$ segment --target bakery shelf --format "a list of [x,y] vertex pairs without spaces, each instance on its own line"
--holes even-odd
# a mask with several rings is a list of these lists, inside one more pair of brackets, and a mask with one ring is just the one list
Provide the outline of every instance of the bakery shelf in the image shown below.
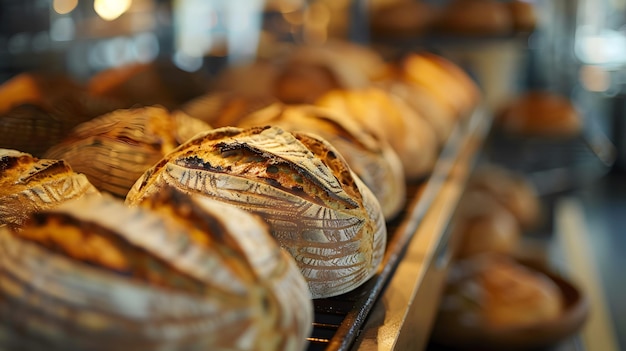
[[491,115],[480,107],[456,127],[442,151],[431,175],[422,182],[408,184],[407,208],[397,218],[387,224],[389,236],[387,248],[381,267],[375,276],[356,290],[340,296],[314,301],[315,311],[314,329],[309,339],[309,351],[405,349],[408,344],[412,350],[420,348],[415,345],[425,345],[437,305],[438,296],[443,284],[450,251],[448,225],[491,124]]

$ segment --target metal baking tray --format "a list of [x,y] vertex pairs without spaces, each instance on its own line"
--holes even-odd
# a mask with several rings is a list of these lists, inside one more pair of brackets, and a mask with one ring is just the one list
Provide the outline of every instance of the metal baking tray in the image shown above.
[[[372,324],[370,313],[376,308],[386,310],[385,306],[381,307],[380,296],[385,292],[397,269],[407,257],[410,244],[416,241],[417,236],[428,241],[428,244],[420,244],[421,249],[428,249],[433,253],[428,261],[421,264],[423,270],[411,268],[410,277],[399,283],[401,285],[419,287],[425,269],[437,260],[443,259],[447,241],[446,228],[477,154],[491,124],[491,118],[483,109],[478,108],[469,117],[458,124],[446,143],[430,176],[422,181],[407,184],[407,205],[402,213],[395,219],[387,223],[388,235],[387,247],[381,267],[375,276],[354,291],[336,297],[314,300],[315,319],[313,325],[313,330],[309,338],[308,351],[322,350],[327,351],[358,349],[356,341],[363,336],[366,324]],[[440,228],[434,228],[430,223],[427,234],[419,234],[427,214],[432,213],[434,204],[438,204],[436,214]],[[416,290],[408,294],[415,298]],[[433,302],[423,301],[429,305]]]

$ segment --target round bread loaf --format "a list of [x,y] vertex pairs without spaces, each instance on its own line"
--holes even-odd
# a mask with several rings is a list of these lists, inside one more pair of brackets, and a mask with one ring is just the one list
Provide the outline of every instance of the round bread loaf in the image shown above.
[[79,198],[85,195],[98,193],[97,189],[90,183],[85,175],[74,172],[70,166],[63,160],[40,159],[26,153],[8,149],[0,149],[0,225],[8,225],[12,227],[18,227],[33,213],[57,206],[67,201]]
[[438,102],[446,105],[455,111],[455,115],[459,117],[465,117],[474,109],[478,102],[480,97],[480,92],[477,86],[467,73],[454,63],[444,57],[427,52],[422,52],[418,53],[412,53],[405,55],[396,67],[398,79],[402,80],[408,83],[420,86],[430,91]]
[[336,111],[312,105],[288,105],[276,104],[249,115],[240,122],[239,127],[245,127],[275,125],[290,131],[313,133],[323,138],[335,147],[344,158],[349,166],[373,193],[379,201],[385,219],[391,219],[397,215],[402,208],[406,200],[406,187],[402,165],[398,156],[387,142],[376,138],[374,134],[352,119]]
[[158,350],[204,349],[211,350],[304,350],[313,319],[312,304],[305,282],[292,258],[281,250],[269,234],[264,222],[235,207],[200,197],[191,197],[166,189],[139,208],[129,208],[112,196],[86,197],[37,214],[19,232],[0,227],[0,321],[0,345],[7,349],[34,350],[109,350],[113,349]]
[[215,128],[231,126],[237,126],[240,120],[251,113],[266,107],[278,101],[277,99],[268,94],[251,94],[239,93],[231,91],[216,91],[196,98],[181,106],[180,110],[192,117],[202,120]]
[[40,158],[47,149],[61,140],[77,125],[100,115],[121,107],[122,105],[111,99],[102,98],[91,95],[85,89],[69,78],[64,76],[39,73],[22,73],[17,75],[0,85],[0,135],[0,148],[13,149],[28,153]]
[[413,38],[418,37],[428,31],[437,18],[438,12],[436,7],[424,1],[419,1],[408,0],[406,1],[395,1],[376,6],[372,3],[370,27],[373,36],[381,39],[390,38]]
[[522,232],[520,225],[513,214],[490,194],[484,191],[470,188],[463,196],[459,205],[456,230],[460,238],[460,245],[457,251],[457,257],[468,257],[483,253],[494,253],[510,255],[514,253],[519,244]]
[[511,34],[513,30],[513,22],[512,15],[505,3],[497,0],[453,0],[446,4],[437,20],[436,27],[439,31],[450,34],[466,36],[483,36],[504,35]]
[[525,33],[533,31],[537,25],[538,20],[535,5],[531,2],[524,0],[511,0],[505,3],[508,7],[512,17],[514,30],[517,32]]
[[147,63],[133,63],[103,70],[97,73],[88,80],[87,87],[88,91],[95,96],[110,98],[123,102],[124,108],[143,106],[161,105],[169,109],[174,109],[189,100],[206,92],[205,78],[199,71],[192,73],[181,70],[169,60],[158,60]]
[[500,255],[478,255],[455,263],[449,275],[433,332],[434,339],[445,344],[460,343],[462,339],[476,341],[477,337],[470,334],[472,333],[481,335],[487,329],[491,332],[534,326],[557,318],[563,310],[563,297],[556,283],[544,274],[521,264],[508,257]]
[[458,122],[454,111],[448,105],[440,103],[431,92],[422,86],[408,83],[400,80],[394,79],[377,82],[375,86],[379,87],[402,99],[406,104],[416,111],[418,115],[428,122],[431,126],[436,135],[438,143],[441,147],[446,142],[457,122]]
[[496,123],[504,132],[522,136],[551,137],[562,138],[573,137],[581,133],[583,125],[581,116],[574,105],[571,100],[564,96],[554,93],[546,91],[529,91],[514,99],[504,107],[496,117]]
[[46,157],[54,159],[63,159],[71,165],[74,170],[85,174],[96,188],[123,198],[134,183],[148,168],[156,163],[166,154],[199,132],[210,129],[210,125],[181,113],[170,114],[164,107],[152,106],[115,111],[79,125],[61,142],[47,151]]
[[340,294],[353,290],[373,276],[381,263],[386,243],[386,228],[381,208],[374,195],[351,170],[335,149],[327,142],[310,134],[287,132],[277,127],[257,127],[247,129],[224,127],[202,133],[167,155],[153,167],[146,171],[129,192],[126,199],[128,204],[137,204],[169,185],[189,193],[200,194],[232,204],[261,216],[269,225],[273,236],[295,259],[308,283],[313,298],[322,298]]
[[379,88],[371,87],[366,89],[352,90],[335,90],[324,95],[315,104],[338,111],[350,116],[369,129],[375,132],[379,138],[388,142],[401,159],[406,180],[415,180],[426,176],[432,169],[439,153],[439,147],[437,137],[430,124],[422,118],[403,101],[398,97]]
[[540,201],[537,191],[534,187],[522,174],[511,171],[496,165],[483,165],[474,172],[468,184],[469,188],[481,190],[487,192],[497,201],[512,213],[523,230],[528,230],[538,225],[541,220],[542,207]]

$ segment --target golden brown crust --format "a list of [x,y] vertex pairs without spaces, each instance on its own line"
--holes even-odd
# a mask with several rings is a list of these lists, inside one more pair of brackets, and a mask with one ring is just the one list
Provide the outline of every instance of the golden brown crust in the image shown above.
[[13,226],[20,226],[25,219],[31,214],[89,194],[96,194],[97,190],[87,179],[84,175],[75,173],[69,165],[63,160],[45,159],[40,159],[28,154],[13,150],[0,149],[0,224],[7,224]]
[[170,114],[165,108],[157,106],[119,110],[78,125],[64,140],[47,151],[46,157],[56,159],[64,159],[77,171],[85,174],[96,188],[123,198],[140,175],[165,155],[197,133],[211,128],[206,123],[179,113]]
[[380,138],[388,143],[400,157],[405,175],[406,180],[414,180],[424,176],[431,171],[439,151],[437,138],[430,124],[423,119],[403,101],[398,97],[391,94],[382,89],[375,87],[365,89],[351,90],[334,90],[321,97],[315,104],[323,107],[340,111],[344,113],[374,132]]
[[239,121],[251,113],[266,107],[278,101],[278,100],[269,94],[247,94],[230,91],[216,91],[196,98],[182,106],[181,110],[193,117],[204,121],[216,128],[230,126],[237,126]]
[[[203,198],[190,197],[169,188],[147,200],[139,208],[128,208],[120,201],[107,195],[81,199],[35,215],[20,232],[0,227],[0,277],[11,284],[1,284],[0,309],[15,316],[0,327],[8,336],[0,340],[0,346],[17,344],[34,351],[23,339],[34,340],[54,350],[88,349],[93,350],[120,349],[132,345],[145,350],[157,350],[166,345],[175,349],[192,348],[255,350],[302,350],[312,326],[312,305],[305,282],[293,260],[277,246],[261,220],[236,208]],[[172,331],[159,333],[154,330]]]
[[553,137],[572,137],[580,134],[582,130],[583,126],[582,118],[571,100],[564,96],[555,93],[544,91],[529,91],[515,98],[502,109],[496,118],[496,124],[505,132],[522,136]]
[[530,268],[524,266],[505,256],[495,255],[476,256],[467,260],[457,262],[446,290],[446,297],[458,299],[455,307],[460,308],[456,313],[474,314],[475,322],[485,328],[517,328],[544,322],[558,317],[562,311],[563,303],[561,293],[555,283],[543,274]]
[[479,92],[477,86],[465,72],[455,64],[441,56],[426,52],[412,53],[407,55],[401,60],[397,66],[397,74],[399,79],[410,84],[415,84],[428,90],[435,96],[435,100],[454,110],[457,117],[464,117],[468,115],[478,102],[479,96]]
[[381,261],[386,239],[386,230],[380,206],[372,193],[349,168],[331,145],[315,136],[302,133],[289,133],[275,126],[246,128],[226,127],[208,131],[196,137],[166,156],[139,179],[127,195],[127,204],[138,204],[169,185],[186,192],[223,201],[259,215],[269,224],[274,237],[296,260],[308,282],[313,297],[328,297],[349,291],[360,285],[374,273]]
[[312,105],[288,105],[276,104],[250,115],[241,121],[241,127],[247,127],[258,125],[275,125],[290,131],[301,131],[313,133],[323,138],[335,147],[350,167],[372,191],[379,201],[386,219],[394,217],[401,208],[405,200],[405,193],[406,189],[402,165],[398,156],[387,142],[379,138],[365,127],[348,116],[337,111]]
[[438,16],[438,12],[437,8],[423,1],[396,1],[374,7],[370,13],[371,17],[370,26],[373,36],[381,39],[402,37],[409,38],[414,38],[424,34],[428,31]]
[[510,11],[505,3],[494,0],[453,0],[445,6],[435,25],[439,31],[451,34],[460,35],[502,35],[511,34],[513,29],[513,24]]
[[0,140],[0,148],[14,149],[40,157],[51,146],[57,143],[70,132],[74,126],[102,114],[120,107],[115,101],[95,97],[89,94],[86,90],[65,76],[31,73],[22,73],[3,83],[0,87],[0,132],[3,136]]
[[460,244],[456,255],[460,257],[470,257],[477,254],[494,253],[509,255],[514,253],[520,242],[522,231],[520,225],[512,213],[489,194],[481,190],[470,188],[464,195],[459,205],[457,230],[460,237]]
[[496,165],[483,165],[476,170],[472,176],[468,185],[470,188],[484,191],[513,214],[522,229],[527,230],[534,228],[539,224],[542,218],[542,206],[537,191],[532,184],[523,174],[512,171]]

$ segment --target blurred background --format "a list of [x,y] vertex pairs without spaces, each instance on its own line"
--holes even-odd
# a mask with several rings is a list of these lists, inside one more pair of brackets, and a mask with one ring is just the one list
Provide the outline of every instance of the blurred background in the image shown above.
[[[626,54],[626,0],[535,0],[481,1],[485,7],[454,12],[471,0],[431,1],[387,0],[41,0],[0,0],[0,84],[24,72],[45,72],[67,75],[80,84],[87,84],[98,72],[136,64],[159,64],[166,73],[160,81],[172,96],[171,107],[204,91],[226,69],[245,65],[262,59],[282,57],[298,46],[321,45],[332,40],[343,40],[370,47],[386,60],[394,60],[409,52],[429,51],[450,59],[469,74],[482,90],[482,103],[494,120],[494,127],[481,154],[482,158],[523,174],[530,180],[544,203],[549,219],[531,235],[540,240],[552,240],[557,236],[564,200],[575,200],[584,225],[581,236],[595,280],[587,280],[606,312],[607,323],[602,326],[615,341],[615,349],[626,349],[626,301],[621,297],[626,285],[619,269],[625,265],[626,240],[621,232],[626,225]],[[498,127],[498,116],[511,101],[530,90],[558,94],[573,103],[581,121],[581,133],[572,138],[512,137]],[[558,249],[550,258],[564,265],[577,266],[566,259],[567,254]],[[594,350],[578,342],[564,347]],[[251,75],[245,78],[254,83],[260,76]],[[506,16],[499,12],[505,4],[508,8]],[[501,7],[489,7],[489,3],[497,3]]]

